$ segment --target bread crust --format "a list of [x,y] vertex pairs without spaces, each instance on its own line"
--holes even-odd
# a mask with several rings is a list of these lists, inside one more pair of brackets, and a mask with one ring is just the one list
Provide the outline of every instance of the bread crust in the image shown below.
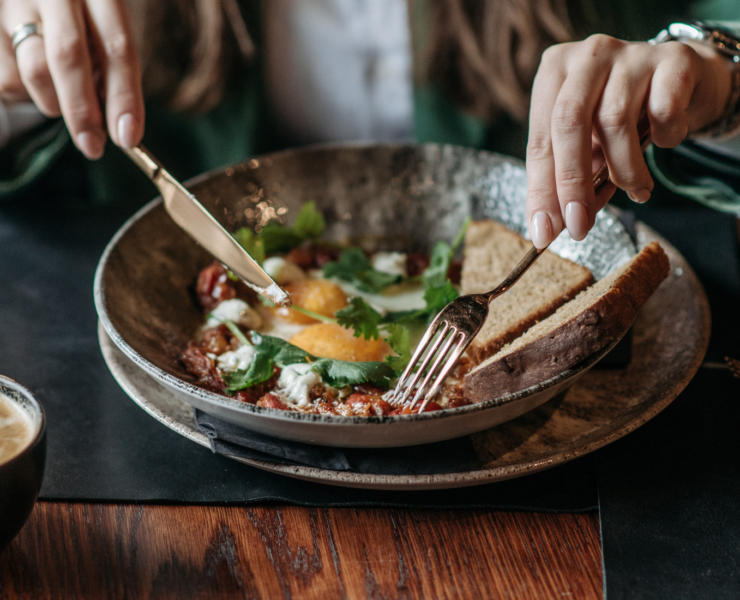
[[[575,297],[594,282],[593,275],[588,268],[556,255],[547,250],[521,282],[522,287],[513,288],[509,300],[521,296],[523,290],[527,290],[527,284],[537,277],[536,272],[550,271],[568,279],[567,286],[560,285],[559,293],[544,297],[538,306],[533,306],[525,313],[519,313],[514,321],[505,318],[501,321],[501,313],[493,311],[480,333],[467,350],[467,354],[475,365],[480,363],[520,336],[537,323],[553,314],[558,308]],[[500,223],[488,219],[473,222],[468,229],[465,241],[465,259],[462,272],[462,293],[476,293],[488,291],[498,285],[531,247],[531,243],[515,232],[510,230]],[[507,302],[503,298],[498,301],[500,307]],[[495,324],[493,328],[488,327],[492,320]],[[502,255],[502,247],[506,248]]]
[[577,296],[582,291],[591,286],[594,282],[593,276],[589,279],[585,280],[579,285],[574,287],[567,293],[555,299],[537,313],[522,319],[513,327],[500,334],[497,338],[480,345],[472,343],[468,350],[468,355],[475,364],[479,364],[499,351],[506,345],[522,335],[533,326],[551,315],[560,307]]
[[653,242],[642,250],[633,260],[625,272],[618,277],[611,287],[586,308],[560,324],[557,312],[542,323],[543,331],[541,335],[523,347],[509,352],[505,347],[499,354],[493,355],[467,374],[464,380],[464,395],[470,402],[478,402],[520,391],[550,378],[575,365],[621,336],[633,322],[639,310],[667,276],[670,270],[668,257],[657,243]]

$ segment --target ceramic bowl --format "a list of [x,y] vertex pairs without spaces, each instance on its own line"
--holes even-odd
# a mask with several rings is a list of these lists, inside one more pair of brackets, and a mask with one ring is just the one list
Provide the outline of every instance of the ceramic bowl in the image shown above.
[[[488,152],[440,145],[377,145],[309,148],[270,155],[198,177],[187,186],[228,230],[259,225],[276,216],[289,221],[304,203],[313,199],[326,218],[328,239],[361,244],[369,249],[428,251],[437,239],[452,239],[466,217],[493,218],[526,236],[525,204],[526,176],[521,161]],[[422,444],[474,433],[507,421],[537,407],[566,389],[610,350],[611,345],[570,370],[519,393],[498,397],[493,390],[488,400],[471,406],[422,414],[390,417],[341,417],[274,410],[245,404],[201,389],[177,360],[203,319],[192,290],[198,272],[213,259],[170,220],[158,198],[134,215],[115,235],[100,260],[94,284],[97,313],[109,337],[139,368],[191,405],[224,420],[267,435],[314,444],[349,447],[389,447]],[[552,251],[589,267],[598,280],[635,254],[635,247],[619,221],[609,212],[601,211],[587,240],[576,244],[564,233],[551,246]]]
[[0,376],[0,394],[18,405],[30,418],[34,428],[31,440],[22,452],[5,463],[0,463],[0,552],[5,548],[20,530],[30,514],[40,491],[44,471],[46,452],[46,434],[45,415],[41,405],[31,392],[10,378]]

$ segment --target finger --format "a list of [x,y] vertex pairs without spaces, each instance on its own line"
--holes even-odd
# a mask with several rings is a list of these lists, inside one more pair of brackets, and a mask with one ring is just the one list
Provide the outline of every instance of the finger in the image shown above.
[[553,150],[555,162],[556,188],[561,209],[568,232],[574,240],[583,240],[595,222],[596,206],[591,167],[592,151],[591,139],[594,113],[609,73],[610,63],[598,58],[612,56],[615,49],[608,47],[615,43],[622,43],[605,36],[593,36],[586,41],[576,63],[569,67],[569,73],[564,82],[553,110],[551,125]]
[[[15,48],[15,58],[18,71],[23,85],[30,97],[42,113],[50,117],[57,117],[61,115],[58,101],[46,60],[44,42],[41,35],[32,35],[24,39]],[[25,5],[12,4],[7,7],[7,20],[17,24],[40,22],[39,14],[29,6]]]
[[61,111],[74,142],[84,155],[91,159],[96,159],[102,156],[106,139],[99,102],[93,82],[92,65],[86,32],[86,24],[83,3],[66,0],[43,0],[41,7],[41,16],[44,27],[44,40],[49,68],[59,101]]
[[[605,158],[598,135],[592,134],[592,171],[595,175],[605,163]],[[596,196],[595,203],[597,212],[603,208],[613,196],[617,188],[610,180],[602,188]]]
[[628,192],[633,199],[647,200],[654,185],[642,153],[637,125],[644,100],[648,90],[653,67],[640,68],[644,61],[627,61],[612,70],[596,113],[595,126],[603,153],[609,169],[610,179],[614,184]]
[[126,2],[119,0],[113,2],[90,2],[89,11],[97,46],[100,50],[101,67],[105,77],[104,87],[107,125],[112,139],[121,147],[129,148],[138,144],[143,136],[144,116],[144,107],[139,60],[134,46],[133,35],[128,17]]
[[551,48],[545,53],[533,85],[532,102],[530,109],[528,141],[526,153],[527,193],[527,215],[530,237],[537,248],[546,248],[563,228],[563,223],[555,185],[555,165],[553,156],[550,126],[552,110],[566,73],[561,67],[565,50],[561,48]]
[[0,101],[10,103],[28,101],[30,97],[27,92],[20,77],[11,44],[11,39],[4,31],[0,31]]
[[657,146],[665,148],[675,147],[684,140],[688,132],[687,110],[700,75],[699,59],[694,50],[679,42],[670,42],[665,44],[666,48],[661,48],[662,59],[655,70],[650,87],[648,103],[648,114],[650,122],[652,142]]

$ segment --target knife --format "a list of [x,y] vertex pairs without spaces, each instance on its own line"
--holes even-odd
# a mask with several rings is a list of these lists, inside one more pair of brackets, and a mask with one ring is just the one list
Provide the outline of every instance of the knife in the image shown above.
[[269,299],[279,306],[290,307],[292,303],[290,297],[261,267],[249,254],[221,225],[205,208],[202,204],[175,179],[147,149],[140,145],[124,151],[158,188],[162,195],[165,207],[170,217],[187,233],[232,272],[258,293]]

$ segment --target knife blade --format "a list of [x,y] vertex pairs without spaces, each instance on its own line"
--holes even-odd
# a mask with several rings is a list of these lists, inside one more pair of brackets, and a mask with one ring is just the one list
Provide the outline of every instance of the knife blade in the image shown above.
[[225,266],[250,287],[279,306],[290,307],[292,303],[290,297],[261,267],[249,254],[188,190],[173,177],[150,152],[141,145],[124,151],[142,170],[157,187],[162,195],[165,207],[170,217],[187,233]]

